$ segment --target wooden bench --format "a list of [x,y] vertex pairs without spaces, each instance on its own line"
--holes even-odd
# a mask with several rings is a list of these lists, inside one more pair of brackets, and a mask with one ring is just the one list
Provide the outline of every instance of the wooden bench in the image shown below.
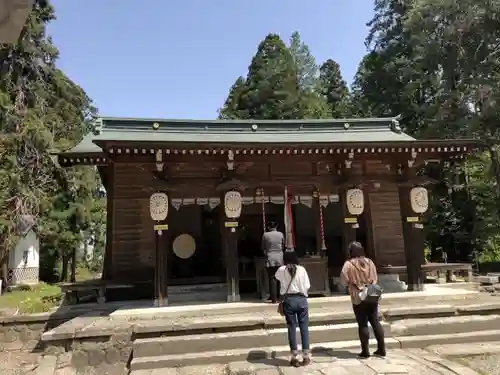
[[[472,264],[466,263],[426,263],[421,266],[422,273],[427,274],[433,272],[437,273],[438,281],[444,271],[446,274],[446,282],[452,282],[454,272],[458,272],[462,271],[467,273],[466,277],[466,281],[472,281],[473,268]],[[379,272],[383,274],[406,274],[406,266],[382,266],[378,268]]]
[[453,282],[453,276],[455,272],[466,272],[465,280],[471,283],[473,275],[473,269],[472,264],[466,263],[428,263],[423,265],[422,266],[422,271],[426,274],[432,272],[437,272],[438,283],[441,278],[442,274],[445,273],[446,282]]
[[72,283],[65,283],[59,284],[62,291],[65,295],[65,304],[76,304],[80,302],[81,298],[81,293],[90,292],[97,296],[97,302],[100,304],[104,304],[106,301],[105,295],[107,289],[118,289],[133,288],[135,285],[127,284],[123,284],[110,282],[99,280],[90,280],[92,281],[87,281]]

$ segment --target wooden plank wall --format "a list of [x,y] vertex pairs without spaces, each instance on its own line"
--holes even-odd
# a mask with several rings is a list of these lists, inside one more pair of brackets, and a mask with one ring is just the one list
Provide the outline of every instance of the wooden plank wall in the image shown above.
[[113,243],[112,258],[113,279],[118,281],[130,279],[130,273],[133,272],[135,280],[152,280],[154,265],[153,257],[155,241],[152,221],[149,214],[149,199],[143,188],[151,186],[152,180],[151,175],[145,167],[140,165],[120,164],[116,163],[115,168],[115,191],[113,232],[112,239]]
[[369,193],[369,203],[371,210],[371,218],[375,255],[375,257],[378,265],[385,265],[400,266],[406,264],[404,248],[404,242],[400,211],[398,190],[396,185],[381,185],[380,191],[374,191]]

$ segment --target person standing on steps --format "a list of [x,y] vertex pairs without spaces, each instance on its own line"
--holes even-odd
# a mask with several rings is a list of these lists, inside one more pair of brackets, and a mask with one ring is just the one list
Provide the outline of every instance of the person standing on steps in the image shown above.
[[[281,282],[282,308],[282,313],[285,317],[288,330],[288,337],[291,353],[291,359],[290,364],[295,367],[305,366],[311,363],[310,351],[309,330],[309,322],[308,291],[310,288],[310,282],[308,274],[304,267],[300,266],[297,254],[293,251],[285,251],[283,256],[285,264],[278,269],[275,276]],[[299,361],[298,356],[296,330],[299,326],[302,348],[302,362]]]
[[266,258],[266,270],[268,275],[269,285],[270,299],[272,303],[277,303],[279,298],[278,293],[280,289],[278,282],[275,277],[275,275],[279,267],[283,265],[284,234],[277,230],[277,226],[275,222],[268,222],[268,231],[264,233],[262,239],[262,250]]
[[360,291],[367,285],[376,285],[377,281],[377,272],[376,267],[373,261],[365,256],[364,248],[360,243],[355,241],[350,243],[348,248],[349,258],[343,266],[341,273],[341,279],[342,285],[347,286],[348,288],[358,326],[358,332],[362,350],[358,357],[365,358],[370,357],[369,346],[369,332],[368,323],[370,323],[374,332],[378,347],[373,355],[385,357],[386,355],[384,332],[378,317],[379,303],[378,298],[373,298],[377,301],[361,300]]

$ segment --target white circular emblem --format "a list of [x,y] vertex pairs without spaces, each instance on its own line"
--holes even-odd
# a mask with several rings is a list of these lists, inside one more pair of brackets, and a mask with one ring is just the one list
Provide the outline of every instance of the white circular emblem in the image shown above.
[[187,234],[181,234],[174,239],[173,246],[173,251],[176,256],[182,259],[187,259],[191,257],[195,252],[196,248],[196,244],[195,240],[191,235]]
[[153,193],[150,198],[150,215],[153,220],[158,221],[165,220],[168,214],[168,196],[164,193]]
[[346,194],[346,200],[348,212],[352,215],[360,215],[363,213],[364,209],[364,195],[362,190],[360,189],[349,189]]
[[422,187],[416,187],[411,189],[410,194],[410,201],[412,210],[416,213],[425,213],[428,209],[429,204],[428,199],[428,193],[426,188]]
[[237,191],[228,191],[225,195],[224,201],[224,205],[225,211],[227,217],[232,219],[237,218],[240,216],[242,208],[242,201],[241,194]]

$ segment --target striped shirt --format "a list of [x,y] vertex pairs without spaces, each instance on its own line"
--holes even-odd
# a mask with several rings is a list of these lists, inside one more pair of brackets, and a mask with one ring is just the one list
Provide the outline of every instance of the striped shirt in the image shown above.
[[342,285],[347,286],[351,297],[351,300],[354,305],[358,305],[362,302],[359,296],[359,288],[367,284],[373,283],[377,283],[377,271],[375,265],[371,259],[364,257],[360,257],[351,259],[345,262],[341,272],[341,281]]

